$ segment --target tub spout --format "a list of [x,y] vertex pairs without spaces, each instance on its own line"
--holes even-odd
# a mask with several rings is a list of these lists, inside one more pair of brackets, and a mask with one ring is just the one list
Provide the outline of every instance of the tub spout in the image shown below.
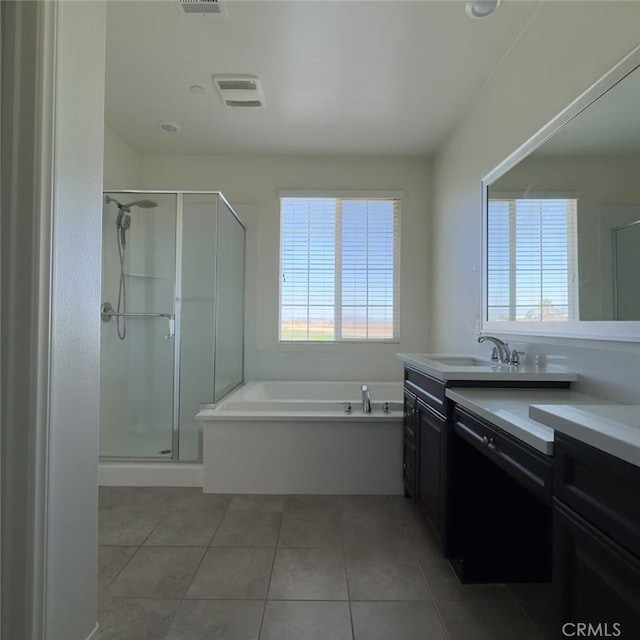
[[371,399],[369,390],[368,385],[362,383],[361,387],[362,395],[362,411],[365,413],[372,413],[371,403]]

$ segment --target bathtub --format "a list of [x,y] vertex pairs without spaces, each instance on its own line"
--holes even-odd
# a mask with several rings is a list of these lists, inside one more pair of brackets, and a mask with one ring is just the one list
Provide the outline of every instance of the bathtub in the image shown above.
[[[203,440],[203,490],[210,493],[307,493],[330,494],[402,494],[402,406],[403,392],[401,383],[368,383],[372,402],[372,413],[362,413],[360,384],[352,382],[267,381],[246,383],[213,408],[201,411],[197,416],[202,426]],[[352,412],[346,412],[350,403]],[[387,402],[388,413],[383,410]]]

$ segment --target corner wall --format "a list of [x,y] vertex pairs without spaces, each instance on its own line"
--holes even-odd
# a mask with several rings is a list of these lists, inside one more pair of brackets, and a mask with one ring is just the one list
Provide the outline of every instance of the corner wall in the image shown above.
[[[255,205],[255,218],[243,220],[247,227],[247,274],[245,344],[245,379],[401,381],[401,363],[394,357],[397,351],[428,351],[429,282],[428,247],[431,163],[423,159],[316,157],[210,157],[142,156],[140,189],[219,189],[232,204]],[[326,344],[298,345],[278,344],[279,204],[278,189],[320,189],[401,190],[405,192],[401,216],[400,344]]]
[[104,190],[137,189],[139,185],[139,179],[141,156],[134,151],[115,131],[105,124],[104,129]]
[[[436,157],[434,167],[434,222],[430,255],[433,277],[432,334],[434,350],[449,352],[476,351],[476,322],[481,316],[481,179],[632,50],[640,42],[640,2],[623,2],[544,2],[509,54]],[[637,402],[640,385],[639,345],[574,340],[525,338],[521,343],[524,351],[550,354],[549,359],[576,368],[582,376],[577,389],[623,402]]]
[[102,199],[104,91],[106,4],[101,2],[57,2],[55,101],[54,192],[53,218],[50,222],[52,235],[52,267],[48,458],[48,483],[45,634],[46,640],[86,640],[95,629],[97,617],[97,494],[99,410],[101,226]]

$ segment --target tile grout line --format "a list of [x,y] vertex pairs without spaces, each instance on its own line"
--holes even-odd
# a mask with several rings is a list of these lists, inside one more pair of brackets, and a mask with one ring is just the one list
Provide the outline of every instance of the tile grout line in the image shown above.
[[[101,594],[106,594],[106,591],[111,587],[137,554],[155,530],[165,519],[169,515],[170,511],[165,511],[165,512],[158,522],[154,525],[149,533],[139,545],[122,567],[115,577],[105,587]],[[103,546],[114,546],[118,547],[129,546],[137,546],[135,545],[98,545],[98,547]],[[97,594],[100,598],[101,593]]]
[[284,498],[282,511],[280,513],[280,519],[278,529],[278,531],[273,549],[273,553],[271,567],[265,597],[263,601],[263,610],[256,640],[260,640],[262,634],[265,615],[266,613],[266,607],[268,602],[272,579],[275,565],[275,561],[278,549],[279,540],[282,528],[282,524],[284,517],[284,512],[286,508],[286,494]]
[[539,637],[540,640],[544,640],[544,634],[542,630],[529,614],[523,605],[523,603],[516,597],[514,593],[511,593],[513,600],[523,614],[526,619],[533,628]]
[[204,548],[205,550],[193,574],[189,583],[185,589],[181,598],[181,606],[195,578],[210,548],[210,545],[227,513],[231,502],[232,497],[228,502],[220,519],[210,539],[209,544]]
[[343,516],[341,501],[342,500],[338,499],[338,512],[340,531],[341,542],[344,567],[347,590],[347,598],[349,613],[352,640],[356,639],[354,622],[353,619],[352,605],[350,589],[349,576],[347,566],[346,548],[344,536],[342,514]]
[[417,550],[412,537],[408,530],[408,528],[405,520],[403,520],[403,528],[409,540],[420,574],[422,577],[428,594],[442,628],[443,632],[445,638],[450,640],[450,634],[440,610],[435,599],[429,582],[421,564],[417,558],[418,556]]

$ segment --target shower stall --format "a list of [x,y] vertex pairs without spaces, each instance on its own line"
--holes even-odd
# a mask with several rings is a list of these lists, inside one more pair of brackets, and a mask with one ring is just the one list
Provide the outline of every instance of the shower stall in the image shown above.
[[245,228],[220,191],[131,191],[123,190],[105,193],[103,216],[101,371],[100,454],[102,459],[197,461],[201,459],[201,436],[195,417],[201,407],[213,404],[243,382],[244,272]]

